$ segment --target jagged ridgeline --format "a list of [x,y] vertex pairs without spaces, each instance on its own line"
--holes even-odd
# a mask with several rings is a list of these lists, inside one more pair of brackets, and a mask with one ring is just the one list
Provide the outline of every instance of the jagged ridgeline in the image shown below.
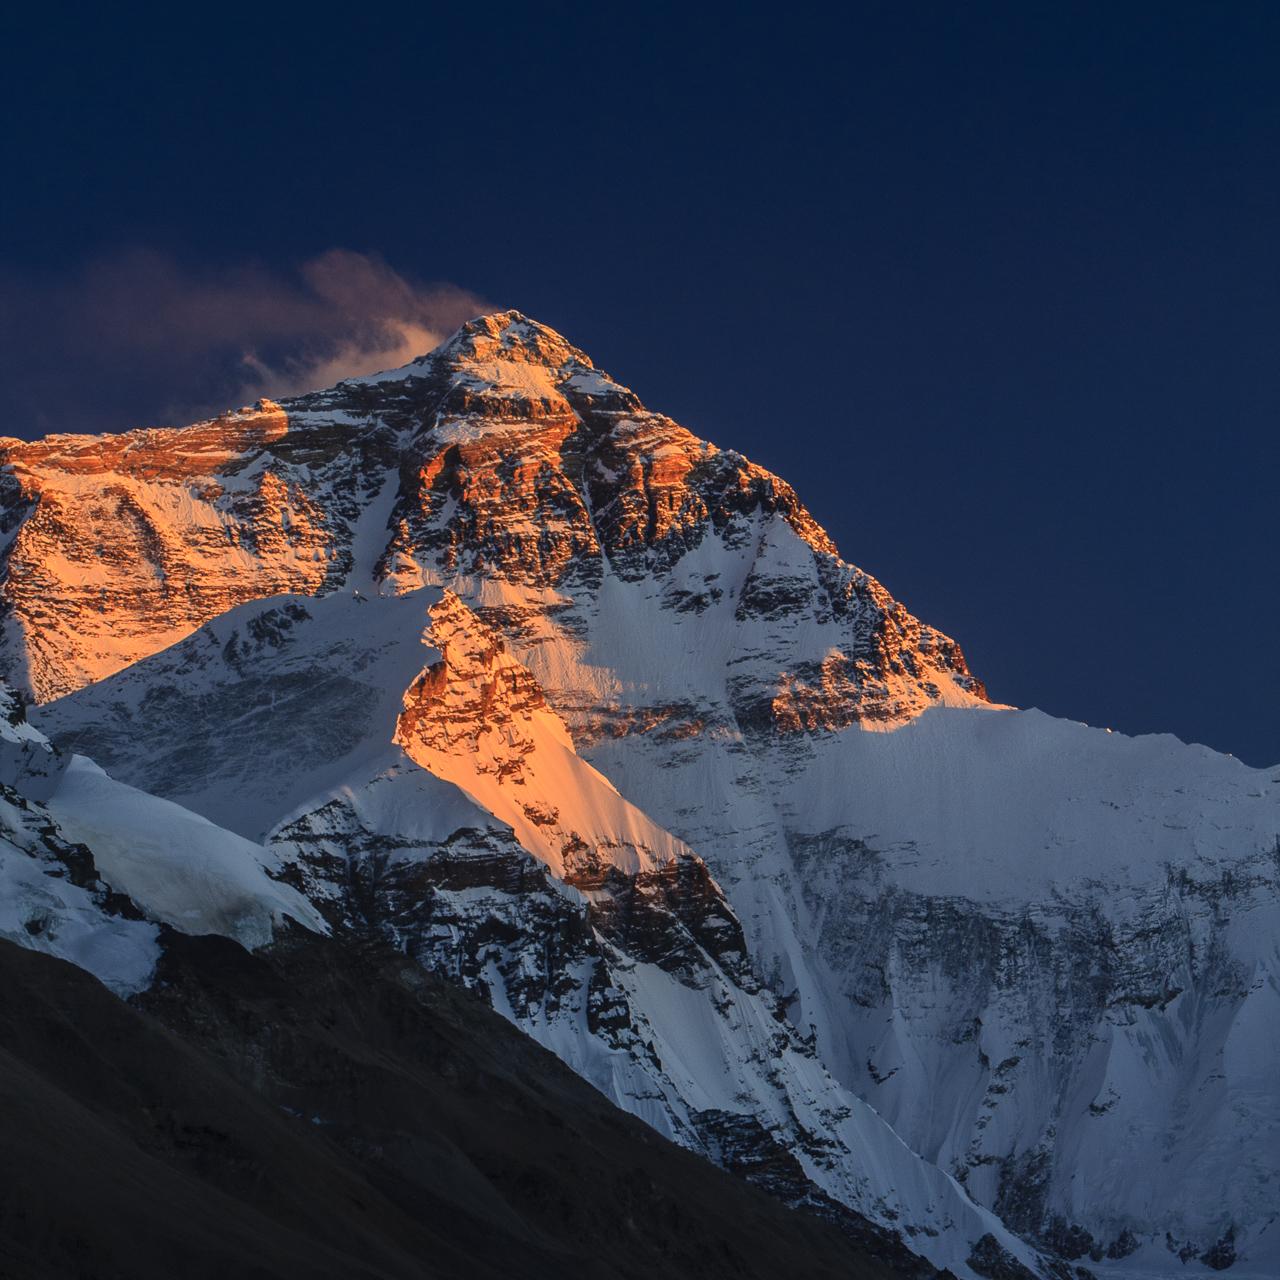
[[991,704],[955,642],[910,615],[874,578],[845,562],[785,481],[653,412],[552,330],[511,311],[479,319],[408,367],[180,429],[4,443],[4,669],[62,755],[37,803],[63,839],[91,851],[101,889],[132,904],[125,918],[80,902],[90,927],[140,930],[127,975],[17,919],[5,930],[146,999],[169,932],[224,934],[273,956],[281,933],[387,948],[472,991],[619,1105],[668,1137],[860,1239],[893,1239],[956,1275],[1163,1274],[1171,1265],[1271,1275],[1280,1265],[1271,1221],[1280,1155],[1277,968],[1280,777],[1167,737],[1131,739]]

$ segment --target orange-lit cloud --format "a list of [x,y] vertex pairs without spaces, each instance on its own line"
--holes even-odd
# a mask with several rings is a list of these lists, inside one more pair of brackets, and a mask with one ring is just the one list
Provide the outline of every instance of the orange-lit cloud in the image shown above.
[[450,285],[414,286],[378,258],[345,250],[331,250],[301,266],[300,280],[318,306],[315,335],[274,363],[248,348],[243,359],[252,376],[246,380],[244,399],[261,394],[277,397],[329,386],[342,379],[401,365],[429,350],[465,320],[485,310],[485,304],[478,296]]
[[287,271],[250,262],[198,269],[163,251],[132,250],[103,257],[71,275],[0,279],[0,435],[29,436],[52,430],[82,431],[187,421],[267,395],[276,398],[329,385],[340,379],[402,364],[429,349],[464,320],[489,308],[485,300],[457,286],[414,282],[374,255],[334,248]]

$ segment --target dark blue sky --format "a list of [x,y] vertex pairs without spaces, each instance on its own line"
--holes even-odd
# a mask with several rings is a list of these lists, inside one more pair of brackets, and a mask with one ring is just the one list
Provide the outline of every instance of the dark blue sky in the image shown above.
[[[1280,7],[1276,4],[892,5],[710,9],[467,5],[343,11],[217,8],[132,20],[124,9],[6,18],[0,201],[0,432],[101,428],[161,420],[173,405],[216,395],[217,380],[188,389],[200,343],[171,358],[129,355],[146,317],[90,299],[104,265],[144,249],[178,281],[281,280],[335,246],[377,256],[409,280],[446,281],[555,325],[649,402],[716,442],[738,448],[789,478],[851,559],[880,576],[915,612],[958,637],[995,697],[1131,732],[1169,730],[1264,765],[1280,761],[1276,499],[1280,471]],[[220,331],[205,363],[225,360],[228,335]]]

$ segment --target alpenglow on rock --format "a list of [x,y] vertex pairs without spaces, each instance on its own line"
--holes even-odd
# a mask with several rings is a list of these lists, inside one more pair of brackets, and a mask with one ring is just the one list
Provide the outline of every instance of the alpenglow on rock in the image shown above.
[[845,563],[786,482],[651,411],[553,331],[511,311],[479,319],[408,367],[181,429],[3,443],[4,667],[46,734],[127,785],[178,803],[250,845],[306,928],[379,931],[428,967],[473,987],[607,1094],[658,1128],[792,1201],[870,1219],[956,1274],[1072,1273],[1166,1274],[1171,1266],[1275,1275],[1274,1187],[1280,1171],[1280,1094],[1271,1078],[1279,1047],[1280,776],[1165,737],[1131,739],[990,704],[955,642],[916,619],[873,578]]

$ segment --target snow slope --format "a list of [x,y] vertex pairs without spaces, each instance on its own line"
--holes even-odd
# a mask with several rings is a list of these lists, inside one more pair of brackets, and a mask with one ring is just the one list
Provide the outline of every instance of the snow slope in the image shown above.
[[110,913],[104,905],[102,890],[74,883],[49,846],[57,835],[46,813],[6,797],[0,800],[0,937],[79,965],[120,995],[130,995],[149,986],[159,953],[155,924]]
[[[677,1141],[725,1162],[790,1159],[774,1188],[791,1200],[821,1196],[908,1236],[910,1246],[962,1276],[973,1244],[987,1234],[1033,1267],[1036,1255],[969,1200],[952,1179],[911,1151],[871,1109],[837,1084],[753,976],[731,908],[694,854],[627,801],[575,753],[570,736],[527,671],[456,597],[428,587],[400,597],[275,598],[237,608],[178,645],[42,710],[68,740],[93,747],[116,773],[178,787],[184,801],[228,822],[239,808],[243,830],[271,829],[257,860],[282,878],[277,902],[255,882],[249,897],[265,929],[267,909],[321,927],[296,911],[297,890],[333,929],[377,928],[425,965],[481,989],[496,1007],[617,1102]],[[112,833],[143,834],[114,803],[96,804],[93,787],[121,787],[89,767],[69,770],[67,803],[101,814],[106,832],[66,823],[104,847],[107,866],[143,905],[176,923],[178,903],[200,903],[204,884],[174,884],[166,867],[163,901],[136,872],[152,857],[156,842],[139,844],[136,867]],[[179,738],[200,745],[198,775],[184,762],[165,773],[165,747]],[[215,929],[258,941],[245,925],[204,914]],[[270,775],[256,778],[244,766],[243,752],[271,763]],[[365,707],[352,697],[352,680],[368,681]],[[389,682],[395,676],[403,688],[397,716]]]
[[324,920],[304,897],[266,874],[280,865],[267,851],[174,804],[115,781],[85,757],[57,752],[46,737],[26,720],[15,695],[0,682],[0,937],[81,965],[122,996],[147,988],[159,955],[157,921],[191,933],[220,932],[254,948],[270,941],[275,925],[288,916],[310,928],[324,930]]
[[[1279,886],[1280,770],[1262,771],[1166,736],[1132,739],[1030,712],[938,703],[905,721],[762,729],[734,705],[744,684],[777,669],[776,654],[819,647],[822,624],[793,613],[765,619],[716,601],[695,617],[663,606],[662,582],[621,583],[605,572],[595,611],[557,644],[539,636],[526,655],[572,723],[585,755],[632,800],[706,857],[742,919],[753,953],[840,1081],[871,1101],[915,1149],[935,1160],[1014,1227],[1095,1267],[1191,1266],[1236,1255],[1239,1274],[1275,1274],[1273,1186],[1280,1169],[1280,1101],[1267,1065],[1274,1060]],[[713,559],[722,580],[762,573],[760,560],[708,540],[685,560]],[[769,573],[798,578],[767,533]]]
[[[285,594],[239,606],[148,661],[145,668],[130,668],[83,691],[84,702],[58,703],[32,713],[45,725],[56,725],[61,745],[89,756],[126,780],[134,780],[248,839],[260,841],[284,812],[347,778],[384,751],[393,738],[406,687],[435,655],[422,639],[438,589],[416,595],[370,599],[347,590],[319,598]],[[157,724],[169,725],[171,733],[156,735]]]
[[173,803],[119,783],[86,758],[74,756],[47,807],[66,837],[90,846],[102,877],[114,888],[128,895],[150,917],[190,934],[218,933],[235,939],[251,949],[270,942],[276,925],[288,917],[311,929],[323,931],[325,923],[312,905],[297,891],[272,879],[268,872],[279,866],[264,849]]

